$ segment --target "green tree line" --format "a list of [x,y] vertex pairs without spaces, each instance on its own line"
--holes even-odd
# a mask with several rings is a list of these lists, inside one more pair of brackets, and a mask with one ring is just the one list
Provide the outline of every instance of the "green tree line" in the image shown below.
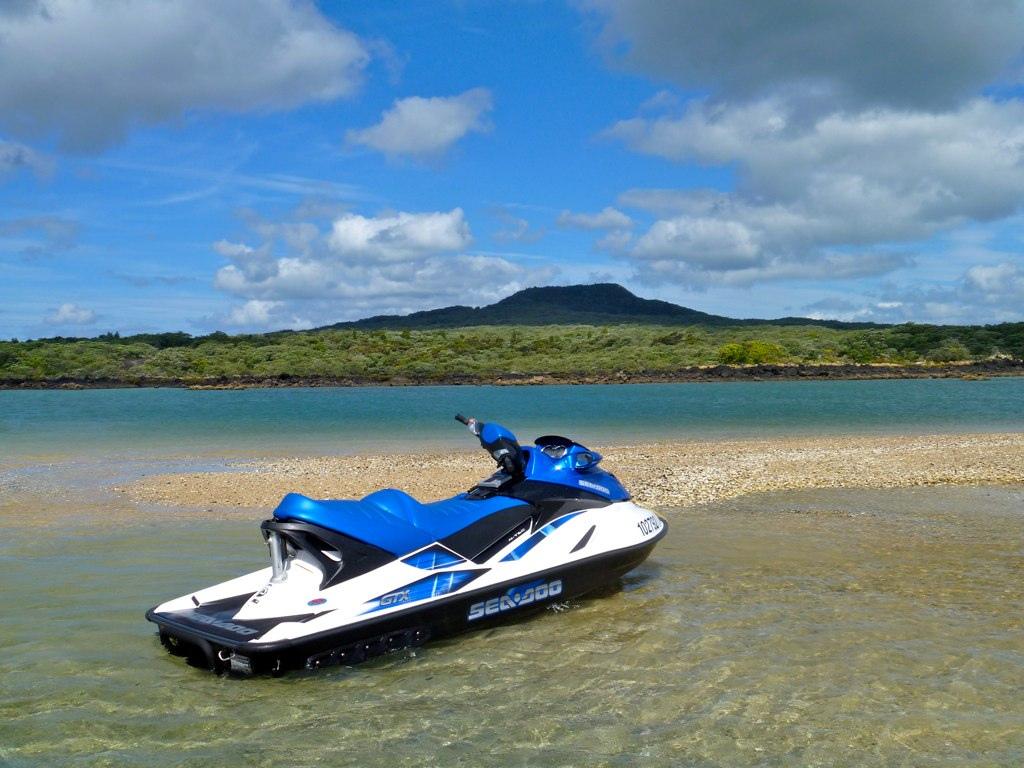
[[596,375],[664,373],[690,366],[769,364],[898,364],[976,361],[999,357],[1024,358],[1024,323],[983,326],[936,326],[911,324],[871,329],[836,329],[817,326],[680,326],[619,325],[491,326],[439,330],[326,330],[245,335],[213,334],[197,337],[182,333],[144,334],[122,337],[114,333],[91,339],[69,338],[0,342],[0,381],[107,380],[128,383],[170,381],[196,382],[227,379],[299,377],[348,378],[383,382],[393,380],[436,381],[468,376],[480,379],[510,375]]

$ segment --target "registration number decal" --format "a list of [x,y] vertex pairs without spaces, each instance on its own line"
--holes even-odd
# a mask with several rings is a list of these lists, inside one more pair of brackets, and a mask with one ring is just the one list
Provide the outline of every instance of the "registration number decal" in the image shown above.
[[663,523],[656,515],[649,515],[638,523],[638,527],[644,537],[648,536],[661,530]]

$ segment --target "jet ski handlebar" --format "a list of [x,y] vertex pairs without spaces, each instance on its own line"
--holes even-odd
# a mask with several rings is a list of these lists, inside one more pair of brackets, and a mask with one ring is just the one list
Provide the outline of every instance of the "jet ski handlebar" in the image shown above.
[[455,420],[467,426],[471,433],[477,436],[479,436],[481,429],[483,425],[474,418],[470,417],[468,418],[461,414],[455,414]]

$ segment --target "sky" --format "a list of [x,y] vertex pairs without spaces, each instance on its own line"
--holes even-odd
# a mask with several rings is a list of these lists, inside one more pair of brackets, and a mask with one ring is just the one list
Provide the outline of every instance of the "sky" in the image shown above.
[[490,303],[527,286],[612,281],[642,295],[734,317],[802,316],[884,322],[987,323],[1024,320],[1024,58],[1024,2],[940,0],[729,0],[518,2],[311,2],[290,0],[0,0],[0,337],[29,338],[180,330],[195,334],[313,327],[375,314]]

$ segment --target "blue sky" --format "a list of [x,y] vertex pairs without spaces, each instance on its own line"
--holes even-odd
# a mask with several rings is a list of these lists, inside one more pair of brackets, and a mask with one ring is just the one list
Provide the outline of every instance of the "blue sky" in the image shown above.
[[803,315],[884,321],[989,322],[1024,319],[1020,205],[1024,195],[1024,105],[1018,100],[1024,19],[1020,2],[991,3],[983,14],[953,0],[819,4],[799,1],[427,3],[156,0],[19,0],[0,12],[0,335],[19,337],[169,330],[234,332],[312,326],[379,313],[490,302],[528,285],[616,280],[638,293],[733,317]]

